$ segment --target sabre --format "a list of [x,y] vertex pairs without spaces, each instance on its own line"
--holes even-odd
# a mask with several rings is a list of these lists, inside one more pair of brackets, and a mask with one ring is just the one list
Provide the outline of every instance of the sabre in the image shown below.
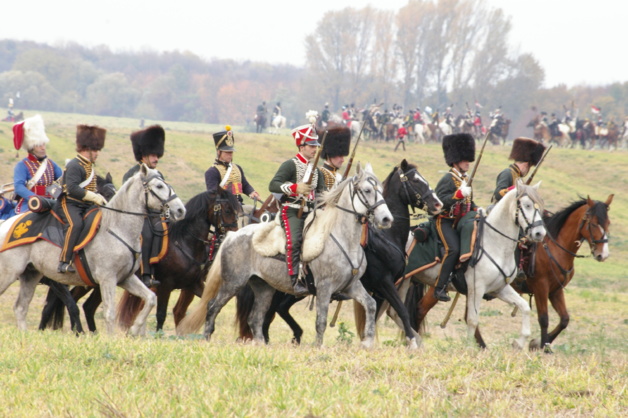
[[351,168],[356,153],[357,147],[359,143],[361,138],[362,132],[366,123],[363,121],[357,140],[355,144],[350,158],[343,176],[342,179],[343,181],[347,178]]
[[467,186],[471,186],[478,167],[482,158],[485,147],[487,142],[490,135],[490,128],[485,136],[481,150],[477,160],[475,163],[472,171],[468,181],[467,182]]
[[528,178],[525,183],[526,185],[530,185],[539,168],[549,152],[553,146],[553,144],[551,144],[544,153],[533,171]]
[[[328,131],[326,130],[323,136],[323,139],[320,146],[312,166],[312,173],[311,173],[309,178],[306,183],[307,185],[311,185],[314,175],[314,170],[316,170],[319,159],[324,146]],[[301,218],[302,215],[304,210],[305,203],[305,199],[301,199],[301,206],[298,213],[298,218]]]
[[460,294],[461,293],[457,292],[448,311],[445,317],[441,323],[440,326],[443,330],[445,328],[450,318],[458,300]]

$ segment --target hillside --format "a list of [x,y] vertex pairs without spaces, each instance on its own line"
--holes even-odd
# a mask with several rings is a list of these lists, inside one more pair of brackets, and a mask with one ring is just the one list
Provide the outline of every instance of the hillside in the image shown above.
[[[557,211],[581,195],[604,201],[610,193],[616,194],[610,214],[612,223],[611,256],[603,265],[588,258],[577,261],[578,277],[586,276],[590,279],[598,279],[613,289],[625,291],[628,287],[623,280],[628,274],[628,203],[621,192],[628,190],[628,154],[624,151],[611,153],[604,151],[588,151],[554,148],[535,179],[542,181],[541,192],[549,211]],[[215,156],[211,133],[220,130],[223,126],[180,122],[162,122],[166,132],[166,153],[158,167],[184,201],[204,190],[204,172],[212,163]],[[75,125],[80,123],[97,124],[108,129],[106,146],[96,163],[99,174],[112,173],[115,183],[119,187],[123,173],[134,163],[128,135],[138,128],[138,120],[132,119],[42,112],[51,142],[48,149],[51,158],[62,165],[64,160],[74,156]],[[234,126],[236,145],[235,161],[242,166],[249,181],[264,197],[268,195],[267,186],[279,164],[295,152],[294,141],[287,130],[280,135],[250,133],[248,128]],[[371,162],[378,177],[382,180],[403,157],[419,166],[419,170],[434,186],[446,168],[440,145],[408,144],[407,152],[393,152],[394,144],[378,144],[362,142],[355,161]],[[497,173],[506,166],[510,147],[495,146],[488,144],[474,182],[477,204],[488,206]],[[21,150],[18,159],[12,141],[12,124],[0,121],[0,183],[11,182],[14,164],[26,154]],[[588,254],[588,248],[582,248],[581,254]],[[156,122],[146,120],[146,126]]]

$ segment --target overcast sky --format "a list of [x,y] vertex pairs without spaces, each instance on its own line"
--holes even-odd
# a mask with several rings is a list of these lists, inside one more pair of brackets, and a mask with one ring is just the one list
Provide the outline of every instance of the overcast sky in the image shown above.
[[[307,34],[312,33],[325,12],[350,6],[358,8],[368,5],[381,9],[399,10],[409,0],[314,0],[310,2],[299,0],[209,0],[109,0],[103,1],[67,0],[30,0],[16,5],[0,24],[0,39],[32,40],[52,44],[68,41],[74,41],[87,46],[106,44],[113,50],[188,50],[204,58],[229,58],[306,66],[304,39]],[[623,45],[628,8],[628,3],[621,0],[485,0],[489,6],[502,8],[512,19],[511,44],[519,53],[532,52],[545,70],[547,88],[563,83],[569,86],[583,83],[596,85],[628,80]]]

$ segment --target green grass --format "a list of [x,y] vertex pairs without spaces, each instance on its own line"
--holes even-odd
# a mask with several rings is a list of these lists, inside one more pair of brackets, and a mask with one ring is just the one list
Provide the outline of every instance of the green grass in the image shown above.
[[[0,414],[4,416],[346,416],[523,416],[627,416],[628,398],[626,393],[628,324],[628,240],[628,205],[624,193],[628,188],[628,153],[553,149],[537,176],[548,210],[557,211],[582,195],[601,200],[615,192],[611,213],[611,258],[602,264],[588,258],[576,260],[576,275],[565,291],[571,322],[553,346],[555,355],[513,351],[509,342],[519,334],[520,316],[511,318],[512,309],[499,301],[484,302],[480,324],[489,349],[482,352],[466,340],[463,303],[458,304],[446,329],[439,327],[449,305],[436,306],[428,318],[428,330],[420,352],[408,352],[400,342],[398,326],[384,317],[378,324],[378,347],[367,352],[359,348],[349,303],[341,312],[336,328],[327,328],[323,349],[313,349],[315,312],[308,310],[309,301],[295,305],[292,312],[304,329],[303,347],[291,346],[291,331],[281,319],[272,323],[270,347],[236,343],[233,325],[234,303],[229,303],[217,318],[216,331],[210,344],[198,337],[175,339],[171,313],[167,318],[164,333],[133,339],[120,334],[73,337],[67,326],[62,332],[35,332],[47,288],[38,288],[28,315],[29,332],[17,332],[12,307],[19,288],[14,284],[0,298],[0,400]],[[211,133],[223,128],[217,125],[162,122],[166,130],[166,154],[158,166],[184,201],[205,189],[203,173],[211,165],[215,155]],[[98,161],[98,173],[111,172],[117,185],[133,160],[128,134],[138,127],[138,120],[42,112],[51,141],[48,154],[59,163],[73,157],[75,124],[96,123],[108,129],[107,144]],[[248,180],[266,197],[268,184],[278,165],[296,151],[288,130],[279,135],[257,135],[234,126],[236,145],[235,161],[243,166]],[[439,145],[409,144],[406,154],[392,152],[394,144],[363,143],[356,159],[371,163],[381,179],[404,157],[408,158],[434,186],[446,168]],[[477,204],[487,206],[497,173],[507,164],[508,148],[488,145],[474,184]],[[0,122],[0,183],[9,182],[17,160],[12,144],[11,124]],[[537,337],[540,330],[532,309],[532,336]],[[102,312],[97,312],[97,325],[103,330]],[[550,328],[559,321],[551,311]],[[155,318],[151,315],[148,327],[154,330]],[[589,255],[587,244],[579,253]]]

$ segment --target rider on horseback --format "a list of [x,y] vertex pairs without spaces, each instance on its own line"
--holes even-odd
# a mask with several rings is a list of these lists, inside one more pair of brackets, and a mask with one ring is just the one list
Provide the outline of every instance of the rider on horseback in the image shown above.
[[75,247],[83,226],[83,215],[92,205],[103,205],[107,203],[104,197],[97,193],[97,181],[94,164],[105,142],[106,130],[96,126],[78,125],[76,137],[77,156],[67,163],[62,182],[62,193],[57,202],[55,211],[64,224],[64,244],[62,248],[58,269],[58,273],[76,272],[72,264],[72,259]]
[[43,119],[39,114],[26,119],[22,122],[14,125],[13,129],[14,135],[14,145],[17,150],[22,149],[28,151],[28,156],[15,165],[13,178],[16,197],[19,199],[14,213],[19,214],[28,211],[28,199],[35,195],[52,198],[48,188],[63,175],[62,169],[53,161],[47,158],[46,151],[46,144],[50,141],[45,132]]
[[246,194],[252,199],[260,199],[260,196],[249,183],[246,178],[242,169],[239,165],[232,163],[234,149],[234,136],[230,126],[226,125],[225,131],[218,132],[213,134],[216,151],[216,158],[213,166],[208,169],[205,173],[205,182],[208,191],[215,191],[220,187],[230,191],[233,195],[237,196],[238,200],[243,204],[242,193]]
[[436,283],[434,297],[440,301],[451,301],[447,293],[447,286],[456,266],[460,260],[461,238],[463,228],[473,227],[473,222],[464,222],[472,217],[477,207],[472,199],[472,187],[467,185],[469,164],[475,160],[475,140],[471,135],[462,133],[443,136],[442,146],[446,162],[451,168],[441,179],[435,189],[436,194],[443,203],[443,210],[435,219],[436,230],[445,249],[440,271]]
[[[141,279],[147,287],[159,286],[160,282],[154,279],[154,266],[159,260],[159,255],[161,251],[161,239],[165,233],[165,219],[161,219],[159,213],[151,212],[151,216],[144,218],[144,222],[141,235],[142,237],[142,245],[141,254],[142,258],[141,267]],[[138,172],[142,164],[146,164],[150,168],[155,170],[159,161],[163,156],[164,152],[165,136],[165,130],[159,125],[154,125],[145,129],[132,133],[130,137],[135,158],[138,163],[133,166],[123,177],[123,183]],[[164,179],[163,174],[158,171],[160,178]]]
[[327,136],[323,148],[321,156],[325,159],[323,167],[320,169],[324,177],[325,185],[328,190],[332,189],[338,181],[342,180],[342,175],[336,171],[342,167],[344,161],[344,157],[348,156],[350,151],[351,134],[351,130],[347,127],[343,125],[335,125],[327,130]]
[[[281,201],[282,205],[281,222],[286,234],[286,260],[294,291],[296,295],[307,293],[307,287],[299,280],[301,253],[303,225],[305,216],[313,209],[316,195],[325,189],[324,177],[320,169],[313,167],[309,164],[310,160],[314,159],[320,144],[313,124],[316,120],[311,120],[311,124],[303,125],[294,129],[292,133],[299,151],[296,156],[282,163],[269,185],[269,192],[282,194]],[[301,218],[298,216],[302,207],[303,211]]]
[[[491,201],[495,203],[502,199],[505,194],[516,187],[517,180],[526,176],[532,167],[538,164],[542,157],[545,151],[545,147],[542,143],[532,139],[520,137],[514,140],[511,152],[509,158],[515,162],[498,174],[496,182],[496,187]],[[519,270],[517,277],[521,277],[523,272],[522,270],[524,259],[528,258],[530,247],[527,241],[523,238],[524,234],[520,228],[519,235],[519,244],[516,249],[515,256]]]

